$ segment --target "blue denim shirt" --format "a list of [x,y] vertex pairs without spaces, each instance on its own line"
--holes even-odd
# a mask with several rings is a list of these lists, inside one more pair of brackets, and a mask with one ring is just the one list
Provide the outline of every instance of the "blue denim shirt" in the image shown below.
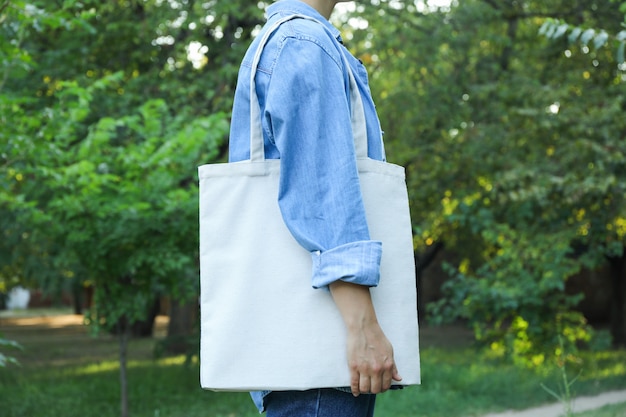
[[[283,24],[270,38],[263,51],[255,77],[261,113],[266,159],[281,159],[281,172],[278,201],[285,223],[297,241],[311,253],[313,261],[311,283],[314,288],[323,288],[338,279],[366,286],[378,285],[382,243],[370,239],[359,183],[352,131],[348,74],[342,54],[346,57],[354,75],[363,101],[367,127],[369,158],[380,160],[385,158],[380,125],[372,99],[364,66],[343,47],[338,30],[313,8],[297,0],[283,0],[269,6],[267,10],[268,22],[247,51],[240,67],[231,123],[229,162],[235,162],[250,159],[250,74],[253,57],[264,31],[275,21],[288,15],[303,14],[319,20],[322,24],[303,19],[294,19]],[[259,409],[263,411],[263,399],[267,392],[251,393]]]

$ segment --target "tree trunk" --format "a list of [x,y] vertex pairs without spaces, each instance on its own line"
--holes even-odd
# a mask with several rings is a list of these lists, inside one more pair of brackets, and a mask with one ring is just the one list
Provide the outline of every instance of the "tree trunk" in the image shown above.
[[76,278],[72,285],[72,300],[74,312],[75,315],[81,315],[83,306],[83,296],[84,288],[81,282]]
[[154,336],[153,335],[155,319],[159,312],[160,308],[160,297],[155,296],[153,301],[146,313],[146,319],[134,322],[131,328],[131,335],[135,337],[145,338]]
[[622,347],[626,346],[626,261],[626,251],[625,249],[620,257],[613,257],[609,258],[612,286],[611,321],[611,333],[614,347]]
[[[148,338],[153,336],[155,320],[160,310],[160,299],[156,295],[152,303],[146,312],[146,318],[142,320],[136,320],[131,324],[127,323],[125,317],[119,320],[125,323],[121,323],[127,329],[129,337],[144,338]],[[118,335],[121,328],[119,322],[110,329],[111,334]]]
[[128,342],[130,330],[127,322],[125,318],[121,318],[117,324],[117,329],[119,344],[119,354],[120,376],[120,397],[121,417],[129,417],[128,397],[127,364],[127,354]]
[[174,354],[189,354],[192,347],[197,345],[196,341],[191,342],[190,339],[195,335],[199,309],[197,299],[195,298],[185,303],[182,303],[176,300],[172,299],[170,303],[169,323],[168,325],[166,342],[164,348],[166,352]]
[[418,319],[421,323],[425,316],[425,306],[421,292],[423,271],[431,264],[437,255],[444,247],[444,243],[439,241],[432,245],[425,251],[421,254],[414,252],[414,257],[416,269],[417,307],[418,305]]

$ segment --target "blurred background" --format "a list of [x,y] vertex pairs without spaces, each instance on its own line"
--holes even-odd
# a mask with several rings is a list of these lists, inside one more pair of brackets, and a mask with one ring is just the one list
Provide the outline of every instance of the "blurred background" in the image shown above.
[[[387,159],[406,168],[412,214],[425,384],[380,399],[377,416],[466,416],[558,400],[567,405],[575,393],[596,393],[626,386],[626,83],[626,2],[619,0],[364,0],[339,4],[331,20],[341,30],[346,47],[365,64],[385,136]],[[0,1],[0,410],[2,416],[138,415],[143,416],[256,416],[245,394],[201,393],[197,377],[198,323],[198,211],[196,166],[226,160],[230,112],[240,59],[264,21],[266,1],[218,0]],[[626,416],[626,404],[621,409],[605,416]]]

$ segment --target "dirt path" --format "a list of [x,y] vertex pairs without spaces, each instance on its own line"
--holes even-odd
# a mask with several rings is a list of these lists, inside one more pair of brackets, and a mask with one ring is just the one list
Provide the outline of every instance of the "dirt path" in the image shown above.
[[[69,314],[64,310],[43,310],[39,311],[26,311],[13,313],[6,311],[0,312],[0,331],[7,339],[16,341],[25,348],[21,351],[13,350],[8,353],[22,363],[36,366],[48,364],[61,365],[68,363],[90,363],[105,360],[116,360],[118,353],[118,341],[116,336],[103,332],[96,338],[91,332],[90,328],[84,324],[84,318],[80,315]],[[143,359],[153,357],[154,339],[135,339],[130,341],[129,359]],[[169,317],[163,316],[158,316],[155,325],[155,339],[165,336]]]

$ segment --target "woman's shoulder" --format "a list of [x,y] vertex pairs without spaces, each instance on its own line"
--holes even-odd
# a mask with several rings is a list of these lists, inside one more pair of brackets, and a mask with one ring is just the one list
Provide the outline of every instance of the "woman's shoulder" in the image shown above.
[[298,44],[298,50],[311,48],[322,49],[337,62],[341,62],[341,55],[340,46],[337,39],[334,37],[333,33],[320,22],[302,18],[295,18],[282,24],[277,31],[275,39],[280,48],[285,46],[290,43]]
[[[259,70],[266,71],[275,65],[280,56],[287,57],[297,54],[302,58],[313,58],[323,51],[322,55],[327,55],[339,65],[342,60],[340,45],[329,29],[325,27],[323,23],[303,18],[295,18],[281,24],[269,38],[264,48],[259,65]],[[249,65],[258,46],[259,38],[263,37],[263,30],[253,42],[242,63],[245,67]],[[267,27],[271,26],[270,22]]]
[[309,38],[319,39],[320,41],[327,42],[334,42],[334,37],[330,30],[321,22],[306,18],[300,17],[296,17],[282,24],[278,31],[287,36]]

